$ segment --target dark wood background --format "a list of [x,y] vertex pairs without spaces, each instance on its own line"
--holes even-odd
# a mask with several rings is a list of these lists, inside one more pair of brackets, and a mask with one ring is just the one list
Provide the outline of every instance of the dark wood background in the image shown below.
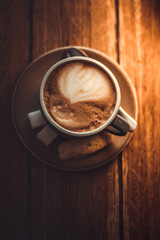
[[[1,48],[0,55],[0,176],[0,239],[12,240],[23,239],[44,240],[48,239],[61,240],[68,239],[91,240],[123,240],[156,240],[160,239],[160,2],[156,0],[52,0],[0,0],[0,44]],[[35,58],[48,51],[58,47],[68,45],[79,45],[92,47],[105,53],[118,62],[128,73],[136,89],[139,111],[138,126],[130,142],[123,152],[109,164],[97,169],[86,172],[66,172],[57,170],[44,166],[27,151],[18,138],[14,129],[10,114],[12,92],[17,79],[28,64],[32,62]]]

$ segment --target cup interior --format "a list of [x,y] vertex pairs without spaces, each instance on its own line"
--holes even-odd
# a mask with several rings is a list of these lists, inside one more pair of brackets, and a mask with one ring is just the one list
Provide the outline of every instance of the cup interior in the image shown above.
[[[42,113],[50,125],[56,130],[61,133],[69,136],[80,137],[84,137],[93,135],[98,133],[104,130],[109,126],[116,116],[118,112],[120,105],[121,97],[119,85],[114,75],[110,70],[110,69],[100,62],[94,59],[87,57],[77,56],[75,57],[70,57],[62,60],[53,65],[46,73],[43,78],[41,83],[39,96],[40,98],[40,105],[42,112]],[[116,94],[116,100],[114,109],[111,116],[107,119],[105,123],[99,127],[93,130],[84,132],[77,132],[69,130],[63,127],[56,122],[49,114],[44,101],[44,88],[47,80],[51,73],[61,66],[67,63],[71,63],[72,62],[82,62],[89,63],[99,68],[105,73],[106,73],[112,82],[114,86]]]

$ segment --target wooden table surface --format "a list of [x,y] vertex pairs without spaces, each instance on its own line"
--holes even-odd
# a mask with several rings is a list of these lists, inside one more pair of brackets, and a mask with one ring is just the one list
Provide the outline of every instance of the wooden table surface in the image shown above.
[[[1,33],[0,44],[1,48],[0,65],[1,70],[0,87],[0,214],[0,240],[26,240],[30,239],[37,240],[45,239],[64,240],[104,240],[108,239],[119,240],[156,240],[160,239],[160,2],[156,0],[33,0],[0,0],[0,25]],[[11,106],[11,98],[14,86],[23,70],[36,58],[42,54],[55,48],[70,45],[79,45],[91,47],[103,52],[118,62],[127,71],[137,92],[139,113],[138,118],[138,126],[130,142],[122,153],[110,163],[96,169],[84,172],[67,172],[54,169],[43,165],[27,151],[17,136],[12,122],[10,110]]]

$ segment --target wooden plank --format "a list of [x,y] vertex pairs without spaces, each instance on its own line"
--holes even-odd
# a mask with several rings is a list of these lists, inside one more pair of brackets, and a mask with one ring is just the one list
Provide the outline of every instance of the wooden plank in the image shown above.
[[28,161],[27,163],[28,154],[18,138],[13,126],[11,115],[11,99],[13,88],[21,73],[27,65],[29,61],[29,19],[28,21],[29,8],[28,1],[22,1],[15,0],[11,1],[1,1],[0,14],[0,22],[1,36],[0,40],[1,52],[0,64],[1,68],[0,93],[0,117],[1,121],[0,128],[0,202],[1,200],[0,209],[0,239],[28,239],[29,226],[28,203]]
[[[35,159],[32,162],[32,217],[33,228],[32,235],[33,239],[82,239],[86,240],[93,239],[119,239],[119,195],[118,172],[118,162],[114,161],[107,165],[98,169],[86,172],[64,172],[42,166]],[[33,7],[33,59],[50,49],[67,45],[78,45],[91,46],[110,55],[114,58],[117,59],[116,48],[116,42],[115,38],[116,34],[115,23],[116,21],[114,1],[98,1],[99,7],[97,7],[97,2],[93,0],[91,1],[71,1],[67,0],[59,1],[49,1],[45,0],[41,1],[35,0]],[[96,23],[96,29],[93,27]]]
[[119,7],[120,31],[120,63],[126,70],[130,76],[137,91],[139,112],[138,121],[138,127],[134,134],[130,143],[123,154],[123,189],[124,211],[124,239],[128,240],[135,239],[159,239],[160,233],[160,184],[159,186],[160,178],[160,123],[160,80],[159,82],[160,74],[159,70],[160,54],[160,34],[159,30],[160,18],[160,4],[158,0],[148,1],[150,0],[143,1],[137,0],[131,1],[119,0]]
[[115,1],[109,0],[108,1],[100,0],[98,1],[98,5],[97,7],[97,2],[96,0],[92,0],[90,6],[91,4],[90,10],[91,20],[90,33],[91,37],[90,43],[90,47],[94,48],[101,51],[116,60],[118,59],[117,44],[117,35],[116,26],[117,28],[116,10]]

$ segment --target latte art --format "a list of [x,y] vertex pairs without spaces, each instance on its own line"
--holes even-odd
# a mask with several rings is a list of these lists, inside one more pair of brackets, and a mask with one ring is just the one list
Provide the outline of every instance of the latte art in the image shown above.
[[46,82],[44,89],[44,102],[47,110],[51,117],[61,126],[69,130],[74,131],[82,132],[91,131],[99,127],[105,123],[111,115],[114,109],[116,100],[116,94],[114,85],[107,74],[102,70],[93,64],[89,63],[77,62],[73,62],[67,63],[59,67],[52,72],[49,76]]
[[96,71],[98,70],[94,68],[96,67],[86,67],[81,63],[76,63],[75,62],[74,67],[71,67],[67,68],[60,73],[58,82],[60,90],[64,97],[68,98],[72,104],[77,102],[94,100],[99,99],[99,100],[104,99],[108,92],[108,86],[104,76],[105,74],[101,71]]

